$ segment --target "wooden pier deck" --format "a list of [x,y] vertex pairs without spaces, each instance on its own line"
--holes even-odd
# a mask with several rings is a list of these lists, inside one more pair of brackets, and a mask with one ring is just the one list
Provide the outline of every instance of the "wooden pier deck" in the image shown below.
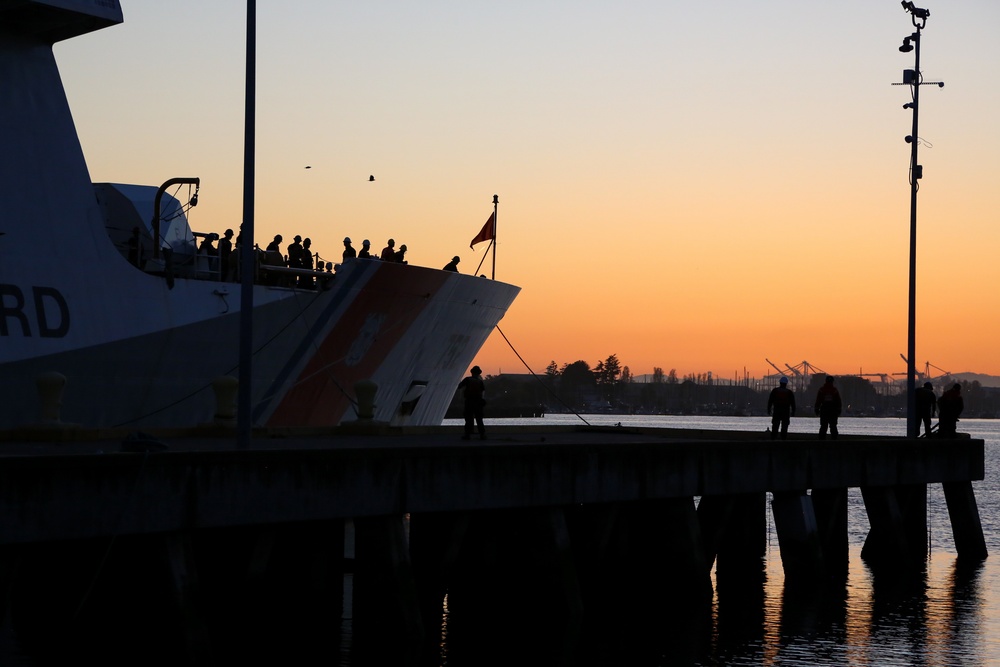
[[[610,427],[496,427],[487,441],[461,441],[459,429],[445,427],[402,430],[358,424],[320,432],[257,433],[248,449],[238,449],[232,432],[214,429],[146,435],[73,431],[25,431],[0,437],[0,585],[11,592],[7,606],[32,628],[30,600],[42,580],[52,581],[58,562],[96,562],[112,540],[120,550],[136,549],[168,576],[190,652],[200,656],[209,652],[203,598],[216,576],[230,589],[267,575],[285,579],[306,563],[311,574],[295,584],[325,598],[342,594],[337,572],[356,570],[355,619],[373,635],[401,632],[406,646],[426,644],[428,619],[440,618],[443,598],[472,615],[499,608],[498,591],[485,583],[515,560],[521,560],[519,581],[550,590],[569,627],[576,627],[591,600],[621,594],[621,584],[605,585],[608,571],[632,571],[630,590],[661,580],[666,569],[675,581],[661,583],[675,595],[710,595],[712,573],[759,571],[765,547],[766,497],[770,494],[783,565],[790,581],[842,576],[847,562],[847,488],[861,488],[871,527],[863,556],[876,567],[888,570],[921,563],[927,554],[926,485],[943,484],[960,559],[976,560],[987,556],[972,482],[984,479],[984,443],[980,440],[841,437],[833,441],[792,434],[788,440],[768,440],[759,433]],[[345,561],[345,525],[355,550]]]

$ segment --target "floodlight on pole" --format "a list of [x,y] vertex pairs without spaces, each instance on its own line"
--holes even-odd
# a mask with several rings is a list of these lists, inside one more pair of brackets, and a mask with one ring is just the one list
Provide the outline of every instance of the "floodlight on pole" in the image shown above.
[[905,53],[914,52],[914,69],[903,71],[903,81],[897,85],[910,85],[912,92],[912,101],[902,107],[912,111],[912,131],[904,139],[910,146],[909,182],[910,186],[910,216],[907,351],[907,437],[917,437],[919,426],[919,418],[916,407],[915,331],[916,283],[916,243],[917,193],[919,189],[919,181],[923,176],[923,171],[918,159],[918,149],[920,142],[918,130],[919,91],[921,85],[934,84],[943,87],[943,82],[924,82],[920,69],[920,50],[922,31],[930,14],[929,10],[916,7],[910,2],[904,0],[901,5],[911,16],[912,23],[916,31],[903,39],[899,51]]

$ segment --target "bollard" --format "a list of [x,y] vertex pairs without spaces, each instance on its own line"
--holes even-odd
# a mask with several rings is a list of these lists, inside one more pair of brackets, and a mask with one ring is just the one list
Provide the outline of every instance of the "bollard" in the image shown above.
[[231,376],[218,376],[211,382],[215,394],[216,406],[214,417],[214,423],[221,425],[230,425],[236,422],[237,404],[238,380]]
[[357,416],[359,420],[371,420],[374,418],[375,408],[374,402],[378,387],[377,383],[370,380],[360,380],[354,384],[357,401]]
[[66,377],[58,372],[45,372],[36,377],[37,388],[41,404],[41,421],[49,423],[60,423],[60,410],[63,392],[66,382]]

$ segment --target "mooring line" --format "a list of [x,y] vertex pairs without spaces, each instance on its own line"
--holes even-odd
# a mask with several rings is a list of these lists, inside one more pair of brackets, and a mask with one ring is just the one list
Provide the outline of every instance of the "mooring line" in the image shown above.
[[544,383],[538,375],[534,372],[517,351],[497,324],[496,328],[505,341],[530,374],[559,402],[588,426],[592,426],[589,422],[567,404],[550,388]]

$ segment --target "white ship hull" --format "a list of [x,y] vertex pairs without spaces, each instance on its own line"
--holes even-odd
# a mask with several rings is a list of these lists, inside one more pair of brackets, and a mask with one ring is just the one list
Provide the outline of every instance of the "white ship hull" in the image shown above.
[[[35,424],[43,417],[35,381],[42,374],[54,371],[66,377],[59,419],[86,426],[143,428],[188,426],[212,421],[216,407],[211,383],[219,376],[238,376],[241,285],[217,280],[167,276],[133,267],[111,237],[120,234],[95,195],[51,49],[51,42],[122,20],[116,1],[34,0],[0,11],[0,40],[0,89],[6,98],[0,106],[0,314],[0,429]],[[368,260],[347,261],[323,290],[254,285],[252,395],[255,426],[328,426],[355,418],[355,382],[368,379],[377,384],[375,419],[397,424],[439,424],[466,369],[519,291],[517,286],[440,270]]]

